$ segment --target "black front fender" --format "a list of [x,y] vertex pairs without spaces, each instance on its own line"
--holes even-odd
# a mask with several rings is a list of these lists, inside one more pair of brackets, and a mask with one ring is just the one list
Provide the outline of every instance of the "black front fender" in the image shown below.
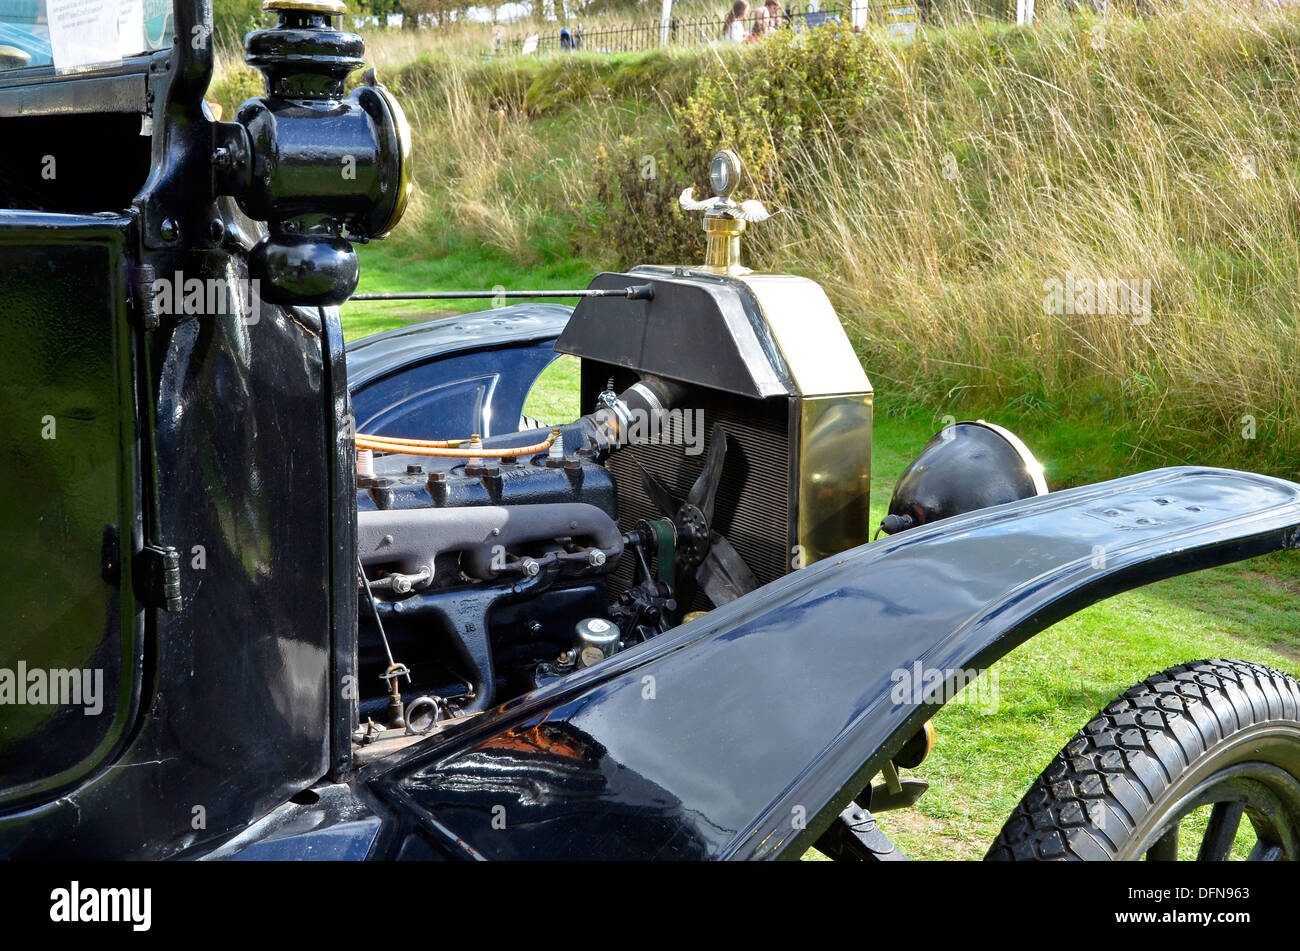
[[1181,468],[1160,470],[969,513],[819,562],[583,673],[420,744],[368,781],[373,792],[404,817],[401,834],[387,836],[387,854],[416,847],[473,858],[797,858],[933,711],[933,706],[891,696],[895,672],[914,667],[943,671],[983,669],[1034,634],[1075,611],[1118,592],[1171,576],[1296,546],[1300,512],[1300,485],[1227,469]]

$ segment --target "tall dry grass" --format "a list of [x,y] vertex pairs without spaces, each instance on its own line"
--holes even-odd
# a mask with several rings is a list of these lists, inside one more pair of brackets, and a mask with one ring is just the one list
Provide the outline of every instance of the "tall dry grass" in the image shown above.
[[[827,286],[879,390],[958,415],[1008,411],[1049,426],[1058,418],[1101,425],[1137,461],[1215,461],[1300,475],[1300,371],[1295,302],[1300,284],[1300,13],[1194,2],[1147,16],[1040,8],[1041,25],[1026,31],[991,22],[984,10],[947,8],[946,21],[909,46],[890,42],[879,28],[833,41],[855,43],[865,79],[813,76],[775,46],[666,51],[627,57],[490,58],[434,48],[428,33],[371,37],[370,55],[401,96],[417,134],[417,202],[395,242],[408,254],[437,254],[456,241],[482,242],[527,263],[549,256],[586,253],[612,265],[636,263],[638,235],[688,227],[666,201],[657,210],[612,180],[619,167],[649,153],[666,159],[686,141],[695,152],[722,145],[771,158],[762,185],[787,211],[754,230],[749,249],[756,263],[813,276]],[[1053,313],[1043,306],[1053,280],[1150,281],[1150,320],[1112,313]],[[694,184],[685,162],[664,160],[658,196]],[[727,117],[751,106],[764,121],[746,126]],[[796,107],[808,118],[792,130],[781,118]],[[244,88],[228,76],[222,89],[233,95]],[[632,235],[623,247],[611,247],[611,235]]]
[[[1254,464],[1293,476],[1300,472],[1300,366],[1296,316],[1300,287],[1300,22],[1293,11],[1270,13],[1196,4],[1143,20],[1053,16],[1031,34],[972,25],[908,48],[874,37],[886,78],[852,127],[785,152],[780,170],[792,212],[771,221],[762,243],[773,267],[811,272],[825,283],[879,383],[958,413],[1012,405],[1046,419],[1062,415],[1113,423],[1136,458]],[[1072,279],[1150,281],[1151,314],[1053,313],[1052,284]]]

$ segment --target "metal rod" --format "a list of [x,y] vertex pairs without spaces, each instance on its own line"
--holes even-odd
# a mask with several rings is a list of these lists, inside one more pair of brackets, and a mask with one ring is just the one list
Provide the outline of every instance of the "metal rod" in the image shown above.
[[[395,661],[386,635],[369,580],[366,575],[359,553],[357,559],[357,565],[361,579],[368,597],[369,603],[376,622],[383,646],[389,662],[389,669],[400,666]],[[410,682],[410,673],[409,669],[405,672],[409,684]]]
[[630,300],[653,300],[653,285],[646,284],[614,289],[499,291],[408,292],[355,294],[349,300],[356,301],[426,300],[575,297],[580,298],[618,298]]

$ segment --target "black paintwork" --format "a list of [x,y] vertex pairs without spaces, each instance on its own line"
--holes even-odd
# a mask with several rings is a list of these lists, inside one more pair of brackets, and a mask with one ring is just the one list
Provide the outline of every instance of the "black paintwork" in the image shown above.
[[442,439],[515,432],[529,390],[538,374],[556,358],[553,343],[569,319],[573,308],[556,304],[523,304],[394,329],[350,344],[346,355],[358,431],[371,434]]
[[359,276],[358,260],[350,240],[386,236],[408,198],[399,128],[405,121],[372,79],[345,96],[346,78],[364,64],[364,43],[360,36],[334,29],[332,15],[279,9],[276,26],[246,36],[246,61],[266,76],[268,96],[245,101],[232,123],[215,124],[212,162],[218,192],[234,196],[248,216],[267,223],[268,232],[250,252],[249,271],[263,284],[262,297],[276,303],[340,305],[355,289]]
[[204,855],[205,859],[325,861],[353,861],[365,858],[377,839],[381,825],[380,818],[345,785],[333,784],[307,791],[262,817],[218,848]]
[[[23,246],[23,266],[46,276],[27,285],[6,269],[2,324],[24,337],[0,355],[7,380],[46,372],[47,384],[5,397],[37,416],[5,437],[5,486],[50,499],[45,544],[26,520],[41,513],[15,500],[3,513],[28,542],[5,545],[3,578],[41,596],[30,639],[6,639],[5,659],[58,668],[103,657],[120,640],[123,665],[101,745],[79,771],[0,813],[0,855],[164,857],[247,824],[350,760],[348,705],[336,685],[353,672],[356,628],[354,470],[351,436],[338,425],[348,413],[342,340],[336,313],[275,307],[162,316],[154,331],[138,297],[128,306],[129,269],[147,263],[161,276],[203,280],[247,277],[247,248],[233,219],[211,228],[220,213],[211,182],[211,123],[202,116],[201,96],[211,75],[211,45],[183,43],[135,63],[135,76],[155,92],[152,170],[134,207],[109,216],[82,217],[38,211],[3,213],[0,228],[6,246]],[[145,607],[132,597],[131,554],[148,544],[180,552],[182,608],[178,614]],[[16,724],[5,709],[6,746],[43,751],[41,760],[59,766],[59,747],[75,762],[84,752],[62,734],[64,718]],[[66,97],[0,74],[0,102],[19,86],[30,114],[57,112]],[[177,30],[187,37],[204,22],[201,4],[177,6]],[[40,416],[49,413],[69,438],[38,447]],[[41,476],[8,450],[25,444],[44,457],[36,466],[58,469]],[[23,572],[44,567],[46,585],[33,587]],[[82,647],[88,630],[100,632],[94,658]],[[56,359],[26,369],[40,350]],[[131,64],[110,71],[125,83]],[[70,293],[83,311],[70,317]],[[98,603],[100,622],[86,621]]]
[[[0,565],[14,628],[3,642],[3,665],[104,665],[112,698],[104,719],[82,725],[78,711],[0,712],[0,855],[31,857],[237,856],[767,858],[800,855],[932,711],[930,704],[892,698],[893,674],[919,662],[931,669],[983,668],[1044,627],[1092,601],[1153,580],[1297,545],[1300,486],[1260,476],[1212,469],[1164,470],[963,515],[821,561],[609,660],[436,735],[354,775],[350,742],[357,670],[356,478],[345,360],[337,311],[265,304],[222,312],[158,313],[140,291],[139,268],[201,280],[248,278],[250,250],[263,234],[220,199],[213,153],[235,135],[208,120],[201,101],[213,71],[209,29],[205,41],[52,81],[49,69],[0,73],[0,123],[54,117],[51,133],[74,143],[81,111],[152,120],[148,166],[131,205],[80,209],[87,194],[26,193],[20,210],[1,212],[0,476],[5,488]],[[566,347],[612,366],[651,367],[685,347],[696,360],[684,375],[752,397],[789,393],[789,378],[749,303],[707,276],[643,270],[598,278],[597,286],[657,285],[654,301],[585,300]],[[544,332],[526,342],[461,349],[440,365],[511,390],[500,411],[470,383],[447,406],[460,424],[513,418],[531,370],[549,360]],[[398,379],[423,356],[379,351],[354,348],[359,397],[385,380],[396,388],[365,417],[387,428],[408,417]],[[619,307],[653,308],[664,319],[662,340],[618,341]],[[596,583],[573,582],[551,620],[564,627],[602,596]],[[413,607],[463,623],[501,591]],[[211,24],[204,2],[177,0],[177,35],[195,37]],[[168,605],[166,576],[141,583],[136,574],[175,560],[181,603]],[[517,584],[500,608],[526,624]],[[328,777],[338,780],[315,801],[300,792]],[[45,415],[69,438],[41,439]],[[399,434],[464,436],[419,428]]]
[[932,712],[932,707],[892,698],[896,671],[984,669],[1037,631],[1097,600],[1168,576],[1296,546],[1300,521],[1300,485],[1228,470],[1182,468],[1155,471],[958,516],[812,565],[598,666],[443,737],[425,742],[370,778],[370,785],[409,831],[388,840],[391,853],[405,847],[403,835],[416,834],[442,855],[493,858],[797,858]]
[[[754,398],[792,395],[796,392],[784,359],[761,315],[761,309],[745,285],[717,275],[691,270],[638,267],[627,273],[602,273],[593,280],[592,288],[608,289],[647,285],[654,290],[649,299],[598,298],[581,300],[555,348],[560,352],[619,367],[656,372],[667,366],[675,368],[675,379]],[[639,332],[644,327],[654,327],[654,333]]]
[[1038,494],[1038,488],[1025,460],[1008,440],[996,430],[982,423],[960,422],[945,428],[934,436],[898,478],[882,528],[888,534],[993,505],[998,505]]

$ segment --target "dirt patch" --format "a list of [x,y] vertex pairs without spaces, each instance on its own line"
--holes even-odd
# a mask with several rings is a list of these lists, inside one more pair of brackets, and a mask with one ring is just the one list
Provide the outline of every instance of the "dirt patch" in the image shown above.
[[[962,860],[981,860],[987,850],[988,843],[960,837],[952,833],[951,823],[930,817],[915,809],[902,809],[876,815],[881,827],[911,858],[920,858]],[[915,849],[909,849],[909,844],[923,842],[928,846],[923,854]]]

